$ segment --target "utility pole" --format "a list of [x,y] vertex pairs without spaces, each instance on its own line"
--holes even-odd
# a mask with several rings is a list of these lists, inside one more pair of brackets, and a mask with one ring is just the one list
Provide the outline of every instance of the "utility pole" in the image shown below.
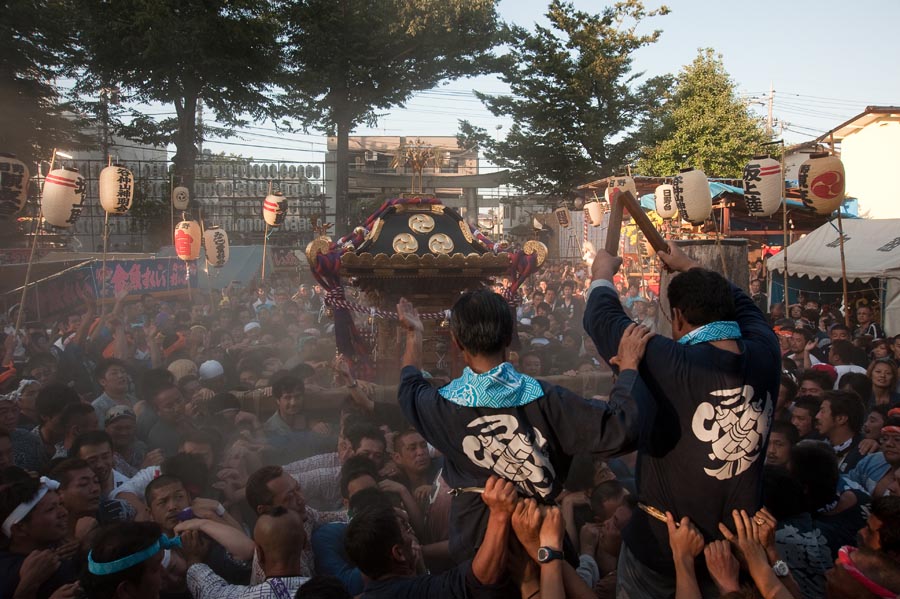
[[[202,158],[204,133],[203,124],[203,108],[202,99],[198,99],[196,111],[196,128],[199,140],[198,143],[198,156]],[[770,116],[771,114],[771,108],[770,110]]]
[[766,131],[767,135],[771,138],[773,131],[773,109],[775,92],[773,83],[770,81],[770,90],[768,100],[768,115],[767,120]]

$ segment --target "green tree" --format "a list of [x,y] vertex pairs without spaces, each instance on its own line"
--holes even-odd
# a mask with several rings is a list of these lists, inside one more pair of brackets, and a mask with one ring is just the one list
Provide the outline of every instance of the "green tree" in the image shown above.
[[90,139],[81,132],[84,122],[68,111],[69,107],[52,82],[54,78],[65,75],[66,59],[72,49],[71,22],[70,14],[60,2],[49,0],[17,0],[3,4],[3,18],[0,22],[0,152],[13,153],[26,163],[33,173],[35,161],[43,159],[48,161],[54,147],[67,150],[85,147]]
[[196,114],[199,103],[210,110],[216,121],[230,127],[245,125],[247,118],[262,119],[270,115],[273,104],[271,90],[280,67],[280,54],[277,42],[278,24],[269,2],[257,0],[205,0],[201,3],[173,0],[79,0],[77,6],[82,70],[77,88],[101,114],[107,109],[106,103],[98,100],[102,91],[111,87],[120,87],[123,105],[158,104],[174,107],[175,117],[157,120],[139,110],[123,108],[109,115],[115,131],[131,139],[158,146],[175,144],[175,174],[181,184],[192,188],[197,145],[203,134],[198,128]]
[[671,176],[684,166],[702,169],[709,176],[732,178],[739,178],[744,165],[753,155],[766,152],[762,144],[768,140],[762,121],[751,114],[746,104],[738,96],[733,82],[724,68],[721,56],[708,48],[700,51],[694,61],[682,69],[670,97],[663,107],[660,119],[653,124],[657,128],[644,138],[648,142],[656,135],[657,141],[641,148],[637,169],[641,174],[653,176]]
[[648,11],[639,0],[623,0],[595,15],[576,10],[570,3],[554,0],[545,13],[551,27],[536,26],[533,32],[520,27],[512,28],[509,54],[505,55],[500,72],[502,80],[509,85],[511,94],[494,96],[477,94],[493,115],[511,117],[513,124],[503,140],[493,140],[487,131],[462,120],[460,126],[461,143],[481,146],[494,163],[511,169],[511,182],[528,194],[566,194],[579,184],[609,175],[626,164],[636,145],[627,132],[638,124],[657,98],[649,91],[660,88],[661,80],[656,77],[638,86],[641,74],[632,71],[632,56],[635,51],[656,41],[661,31],[638,35],[637,30],[646,18],[669,13],[666,7]]
[[431,88],[443,81],[492,70],[491,50],[502,38],[494,0],[299,0],[284,4],[285,96],[285,115],[298,119],[306,126],[337,136],[336,169],[336,229],[342,233],[348,226],[349,135],[355,126],[375,123],[379,111],[404,104],[414,92]]

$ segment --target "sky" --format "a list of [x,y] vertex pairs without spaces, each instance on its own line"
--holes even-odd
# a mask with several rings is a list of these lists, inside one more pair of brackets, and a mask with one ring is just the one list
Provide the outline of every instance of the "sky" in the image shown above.
[[[675,0],[665,3],[672,11],[667,15],[650,19],[642,25],[646,30],[662,29],[660,41],[635,53],[634,69],[649,76],[677,72],[696,57],[699,48],[710,47],[719,53],[741,96],[761,117],[766,115],[770,86],[775,89],[773,114],[777,130],[789,144],[811,139],[862,112],[867,105],[900,105],[900,80],[897,63],[900,58],[900,35],[896,32],[900,16],[900,0],[856,0],[852,2],[829,0],[759,0],[750,3],[731,0]],[[472,90],[490,93],[506,92],[506,85],[493,75],[454,81],[415,95],[404,108],[393,109],[380,118],[376,127],[356,129],[352,135],[386,135],[397,136],[456,135],[459,118],[465,118],[501,137],[510,123],[492,116],[472,94]],[[204,148],[272,160],[323,160],[326,138],[320,135],[278,134],[262,122],[225,143],[206,140]],[[548,0],[500,0],[499,11],[504,20],[531,28],[537,22],[543,23]],[[589,12],[600,12],[609,2],[574,0],[576,8]],[[659,5],[645,0],[648,9]]]

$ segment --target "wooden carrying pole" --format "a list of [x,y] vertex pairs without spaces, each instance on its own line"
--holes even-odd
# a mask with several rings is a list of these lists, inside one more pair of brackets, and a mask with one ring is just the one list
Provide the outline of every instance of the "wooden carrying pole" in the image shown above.
[[668,244],[650,220],[632,193],[627,191],[619,191],[610,198],[615,201],[611,208],[609,224],[605,248],[608,253],[617,256],[623,216],[623,211],[627,209],[629,214],[652,247],[656,252],[663,251],[668,252]]

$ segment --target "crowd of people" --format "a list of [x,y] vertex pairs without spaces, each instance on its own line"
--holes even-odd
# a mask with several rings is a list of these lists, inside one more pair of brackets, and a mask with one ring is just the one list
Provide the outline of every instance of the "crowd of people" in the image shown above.
[[[672,597],[885,598],[900,595],[900,338],[885,335],[870,304],[852,306],[852,327],[835,308],[806,296],[793,306],[770,306],[756,278],[745,292],[693,262],[673,246],[660,260],[674,272],[665,313],[646,285],[618,274],[621,261],[600,251],[592,265],[551,264],[520,289],[512,311],[503,295],[486,290],[463,294],[451,310],[450,331],[467,367],[460,376],[421,370],[422,322],[405,299],[397,308],[405,335],[397,349],[403,365],[395,403],[375,401],[374,384],[358,379],[354,363],[338,354],[322,288],[284,278],[187,298],[132,297],[125,288],[105,306],[88,297],[57,322],[28,323],[23,330],[5,329],[0,389],[0,598],[229,599],[475,597],[561,598]],[[615,384],[584,399],[564,387],[585,372],[610,372]],[[497,280],[493,290],[504,292],[510,281]]]

